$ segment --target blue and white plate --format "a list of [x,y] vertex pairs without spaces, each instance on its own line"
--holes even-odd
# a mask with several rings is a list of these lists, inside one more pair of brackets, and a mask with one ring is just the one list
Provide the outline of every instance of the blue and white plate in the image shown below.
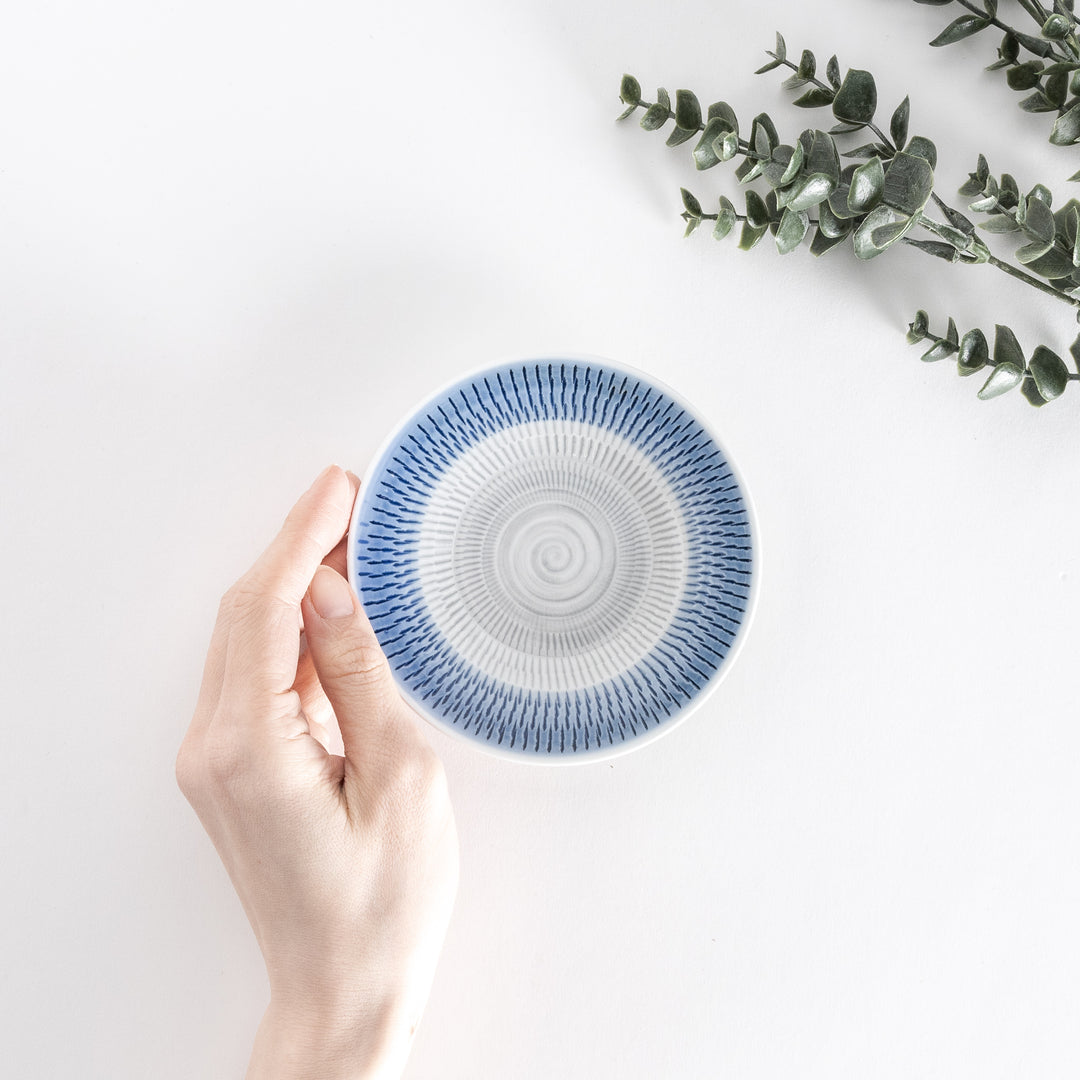
[[596,760],[640,745],[672,727],[715,686],[745,635],[757,575],[755,531],[747,496],[722,448],[684,402],[648,377],[605,361],[561,358],[508,363],[462,379],[422,404],[388,439],[364,479],[351,526],[349,574],[407,701],[435,724],[489,750],[532,761]]

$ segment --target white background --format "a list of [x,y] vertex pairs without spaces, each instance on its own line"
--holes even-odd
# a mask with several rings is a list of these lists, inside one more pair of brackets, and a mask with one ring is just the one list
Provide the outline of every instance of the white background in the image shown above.
[[708,200],[737,191],[731,165],[695,175],[689,153],[616,118],[621,74],[731,102],[744,121],[767,108],[788,140],[830,117],[793,109],[779,73],[753,76],[779,28],[790,44],[877,73],[883,123],[910,90],[913,130],[939,142],[938,190],[952,194],[984,150],[994,171],[1049,184],[1063,200],[1080,155],[1047,144],[1048,118],[1023,115],[999,73],[986,75],[997,33],[937,51],[925,45],[958,10],[887,0],[755,4],[465,0],[394,5],[298,2],[39,2],[9,13],[0,44],[0,494],[5,695],[0,763],[0,1027],[5,1077],[240,1077],[267,993],[260,955],[218,857],[174,784],[173,760],[193,708],[219,596],[268,543],[295,499],[331,460],[362,473],[379,442],[416,401],[466,368],[541,353],[591,352],[655,372],[713,424],[750,485],[766,554],[757,618],[739,660],[707,704],[664,739],[616,761],[562,770],[506,763],[430,732],[447,766],[462,839],[462,882],[453,921],[408,1078],[1052,1077],[1080,1070],[1080,765],[1075,672],[1080,636],[1080,389],[1039,412],[1016,394],[983,404],[950,362],[924,366],[902,335],[917,306],[967,327],[1010,322],[1029,352],[1040,340],[1064,353],[1076,329],[1070,311],[985,267],[952,267],[906,248],[864,265],[840,250],[820,259],[681,236],[679,185]]

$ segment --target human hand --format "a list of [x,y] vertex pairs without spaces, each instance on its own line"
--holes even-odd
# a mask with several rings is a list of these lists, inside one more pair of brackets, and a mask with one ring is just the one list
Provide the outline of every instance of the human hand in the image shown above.
[[298,501],[272,544],[222,598],[194,717],[176,759],[177,780],[218,850],[259,942],[270,982],[270,1003],[258,1029],[248,1079],[398,1077],[428,994],[454,901],[458,871],[458,840],[442,767],[400,696],[372,629],[346,579],[346,534],[359,481],[332,465]]

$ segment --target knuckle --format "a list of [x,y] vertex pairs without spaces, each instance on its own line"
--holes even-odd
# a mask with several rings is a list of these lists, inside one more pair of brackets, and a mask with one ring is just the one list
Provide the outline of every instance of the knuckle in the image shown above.
[[373,635],[358,634],[341,643],[340,648],[335,651],[334,664],[339,675],[346,676],[364,685],[377,684],[384,679],[386,672],[386,660],[381,648]]

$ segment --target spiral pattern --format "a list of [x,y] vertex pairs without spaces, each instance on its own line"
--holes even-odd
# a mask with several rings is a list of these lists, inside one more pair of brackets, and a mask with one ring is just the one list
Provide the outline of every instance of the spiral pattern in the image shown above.
[[418,559],[420,584],[433,621],[464,660],[490,676],[528,691],[577,690],[600,684],[641,661],[674,616],[686,577],[686,535],[678,502],[656,467],[624,437],[578,422],[548,420],[522,424],[472,447],[452,464],[433,491],[419,532]]

